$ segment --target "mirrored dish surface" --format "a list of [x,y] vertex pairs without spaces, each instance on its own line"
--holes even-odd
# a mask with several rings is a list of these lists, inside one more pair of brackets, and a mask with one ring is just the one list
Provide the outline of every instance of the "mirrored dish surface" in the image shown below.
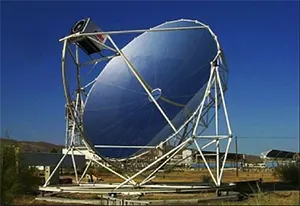
[[[218,53],[217,44],[209,30],[203,29],[161,32],[146,32],[137,37],[121,50],[131,63],[150,90],[153,96],[176,128],[178,128],[185,123],[199,105],[203,97],[210,73],[210,63]],[[118,56],[112,59],[101,72],[89,93],[86,102],[83,118],[83,128],[87,142],[91,145],[103,145],[140,146],[151,145],[155,146],[173,134],[174,132],[136,78],[127,66],[122,57]],[[138,154],[142,150],[121,148],[113,149],[96,148],[96,151],[103,156],[113,158],[126,158]],[[180,20],[182,21],[167,22],[155,28],[165,28],[199,26],[201,25],[192,21]]]

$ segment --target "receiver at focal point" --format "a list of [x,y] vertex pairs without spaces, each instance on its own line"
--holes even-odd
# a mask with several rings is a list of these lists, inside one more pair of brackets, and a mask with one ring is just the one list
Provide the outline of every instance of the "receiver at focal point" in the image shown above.
[[[83,51],[89,55],[95,53],[99,53],[103,47],[102,44],[106,43],[107,36],[105,35],[97,34],[99,35],[85,36],[81,36],[72,38],[71,41],[77,44]],[[101,32],[101,29],[93,22],[92,22],[90,18],[86,18],[86,19],[79,20],[79,21],[75,23],[71,30],[70,34],[77,34],[75,33],[81,34],[90,33]]]

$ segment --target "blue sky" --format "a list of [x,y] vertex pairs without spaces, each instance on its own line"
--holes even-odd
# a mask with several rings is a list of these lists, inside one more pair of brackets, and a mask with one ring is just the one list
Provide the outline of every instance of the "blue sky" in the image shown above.
[[70,1],[68,2],[1,2],[1,136],[6,128],[13,138],[21,140],[46,141],[59,144],[64,144],[64,107],[65,101],[62,88],[60,66],[61,51],[62,45],[57,40],[67,34],[76,20],[86,17],[91,17],[103,30],[112,30],[146,28],[152,27],[166,21],[183,18],[196,19],[210,25],[213,30],[217,35],[225,52],[230,71],[229,76],[229,89],[226,95],[229,113],[234,134],[239,136],[239,152],[256,154],[272,148],[288,150],[298,150],[299,146],[299,2],[198,2],[84,2]]

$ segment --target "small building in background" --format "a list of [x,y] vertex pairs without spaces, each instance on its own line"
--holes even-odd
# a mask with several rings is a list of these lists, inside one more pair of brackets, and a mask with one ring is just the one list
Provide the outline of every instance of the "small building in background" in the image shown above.
[[191,165],[193,162],[193,157],[192,152],[193,154],[192,150],[188,149],[186,149],[182,151],[182,156],[183,162],[185,166],[191,166]]
[[295,162],[299,161],[300,153],[289,151],[280,150],[274,149],[272,149],[261,153],[261,157],[266,165],[267,167],[272,168],[276,167],[280,165],[284,165],[292,163],[297,163]]

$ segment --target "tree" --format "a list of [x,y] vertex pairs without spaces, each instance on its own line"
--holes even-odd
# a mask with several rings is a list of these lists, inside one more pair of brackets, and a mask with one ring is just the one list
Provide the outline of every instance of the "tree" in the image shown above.
[[38,186],[39,180],[38,176],[34,174],[35,168],[29,167],[26,163],[21,160],[18,147],[14,145],[1,145],[0,150],[0,205],[9,205],[15,197],[19,195],[23,195],[33,191]]

